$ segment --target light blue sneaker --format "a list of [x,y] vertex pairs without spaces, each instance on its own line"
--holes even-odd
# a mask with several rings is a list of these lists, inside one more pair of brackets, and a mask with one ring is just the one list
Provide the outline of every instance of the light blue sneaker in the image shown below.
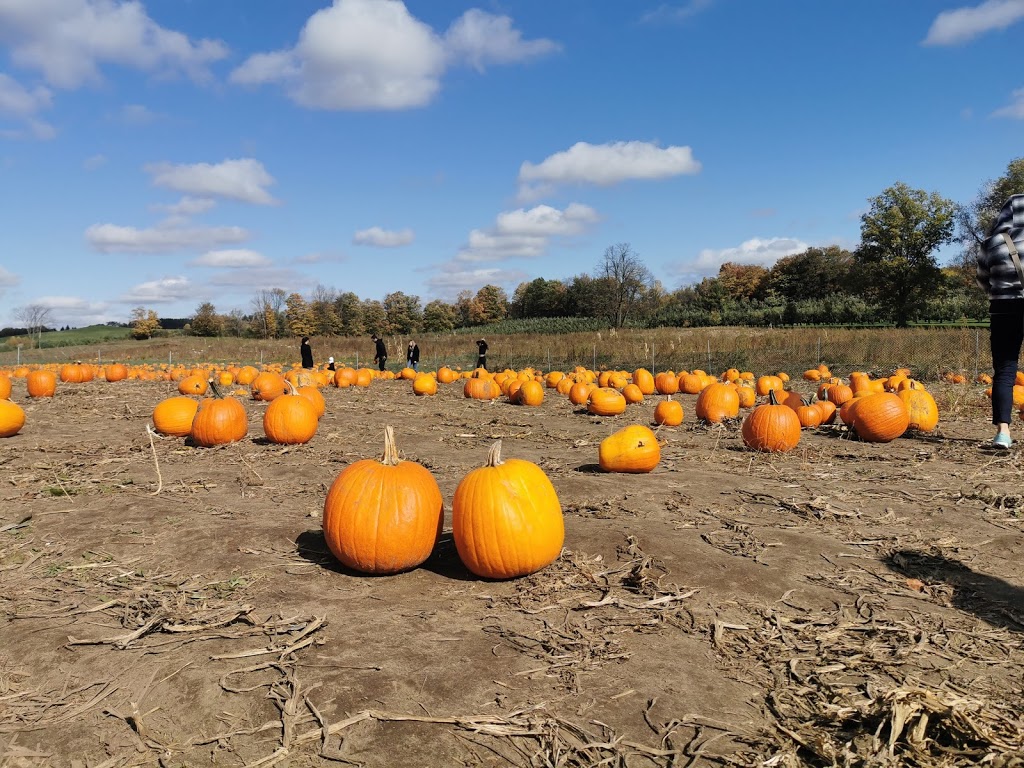
[[1011,449],[1013,442],[1009,434],[1003,433],[999,433],[992,439],[992,447],[999,449]]

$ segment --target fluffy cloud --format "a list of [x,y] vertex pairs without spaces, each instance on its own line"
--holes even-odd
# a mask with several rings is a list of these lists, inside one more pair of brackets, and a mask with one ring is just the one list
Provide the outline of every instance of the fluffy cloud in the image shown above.
[[131,288],[117,300],[122,303],[140,304],[171,303],[192,298],[196,295],[195,286],[184,276],[174,276],[141,283]]
[[309,253],[295,258],[293,263],[302,264],[307,264],[342,263],[347,261],[347,256],[343,253],[335,251],[323,251]]
[[518,179],[520,186],[520,199],[529,200],[548,194],[557,186],[572,184],[591,184],[601,186],[611,186],[627,180],[644,179],[661,179],[684,174],[697,174],[701,169],[701,164],[694,159],[691,148],[687,146],[671,146],[664,148],[649,142],[630,141],[595,145],[580,141],[567,150],[553,154],[538,164],[524,162],[521,166]]
[[432,296],[449,300],[453,299],[464,290],[475,291],[487,284],[499,285],[508,291],[531,276],[527,272],[495,268],[462,269],[452,263],[442,266],[436,274],[427,280],[426,284]]
[[126,253],[147,254],[211,248],[220,245],[243,242],[249,238],[248,230],[238,227],[189,227],[167,226],[144,229],[110,224],[97,224],[89,227],[85,234],[87,242],[94,250],[105,253]]
[[773,238],[753,238],[742,243],[738,246],[719,250],[709,249],[702,250],[696,259],[676,266],[672,271],[687,280],[695,281],[708,276],[717,274],[722,264],[728,262],[746,265],[757,265],[769,267],[781,258],[805,251],[811,246],[799,239],[775,237]]
[[190,262],[190,266],[222,268],[241,268],[264,267],[268,266],[273,262],[265,256],[255,251],[244,249],[235,249],[233,250],[220,250],[210,251]]
[[253,55],[231,73],[230,81],[244,85],[281,84],[294,102],[309,108],[333,110],[398,110],[428,105],[440,89],[440,80],[448,65],[463,59],[481,68],[486,63],[506,63],[538,55],[556,47],[548,41],[524,41],[509,19],[472,8],[453,24],[444,38],[428,25],[411,15],[402,0],[335,0],[331,7],[315,12],[306,22],[294,48]]
[[222,161],[218,164],[199,163],[195,164],[174,165],[167,163],[156,163],[145,166],[144,170],[152,175],[155,186],[171,189],[189,195],[197,195],[201,197],[220,197],[260,205],[268,205],[277,203],[265,188],[275,183],[274,177],[270,176],[259,161],[249,158]]
[[20,276],[10,272],[1,265],[0,266],[0,298],[6,293],[7,289],[17,286],[20,282]]
[[993,116],[1024,120],[1024,88],[1013,91],[1011,98],[1011,103],[993,112]]
[[414,240],[414,232],[410,229],[405,229],[398,231],[385,230],[379,227],[373,227],[357,231],[353,238],[353,244],[389,248],[399,247],[411,244]]
[[557,236],[563,237],[581,234],[600,219],[597,212],[586,205],[572,203],[563,211],[543,204],[530,209],[519,209],[499,214],[493,227],[485,230],[475,229],[470,232],[467,245],[458,253],[456,260],[463,262],[494,261],[517,257],[535,258],[543,255],[546,251],[551,238]]
[[987,0],[977,6],[969,6],[941,12],[934,20],[923,43],[925,45],[956,45],[966,43],[990,31],[1005,29],[1024,18],[1024,0]]
[[51,326],[69,324],[75,326],[86,326],[106,322],[110,317],[110,304],[106,302],[96,302],[77,297],[63,296],[42,296],[31,302],[51,310],[53,318],[50,322]]
[[542,56],[561,49],[558,44],[547,39],[523,40],[521,32],[513,27],[513,20],[507,16],[496,16],[478,9],[470,9],[452,24],[445,35],[445,45],[450,57],[455,60],[464,60],[479,71],[483,70],[488,63],[505,64]]
[[0,116],[14,118],[24,123],[24,128],[15,130],[4,130],[0,135],[10,139],[31,138],[46,140],[54,138],[56,132],[51,125],[39,119],[36,114],[52,105],[52,94],[47,88],[39,87],[29,90],[8,75],[0,72]]
[[227,56],[229,50],[222,42],[206,39],[193,42],[186,35],[160,26],[148,16],[142,3],[130,0],[4,0],[0,4],[0,42],[10,44],[11,60],[19,66],[39,71],[51,85],[62,88],[76,88],[86,83],[100,81],[100,65],[111,63],[155,73],[183,73],[197,82],[209,78],[208,65]]

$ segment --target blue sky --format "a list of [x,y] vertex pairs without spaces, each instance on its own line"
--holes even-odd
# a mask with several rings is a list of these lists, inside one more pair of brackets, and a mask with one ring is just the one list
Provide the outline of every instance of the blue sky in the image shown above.
[[859,0],[855,3],[735,0],[482,0],[476,3],[451,0],[0,0],[0,325],[15,325],[14,310],[29,303],[50,306],[57,325],[127,320],[135,305],[169,317],[189,316],[203,300],[223,311],[249,310],[256,291],[278,287],[308,296],[319,285],[376,300],[399,289],[426,302],[494,282],[509,291],[535,277],[562,279],[594,270],[607,246],[626,241],[669,291],[716,273],[722,261],[764,264],[814,245],[856,246],[866,201],[899,180],[964,203],[1024,151],[1024,67],[1014,63],[1024,31],[1024,0]]

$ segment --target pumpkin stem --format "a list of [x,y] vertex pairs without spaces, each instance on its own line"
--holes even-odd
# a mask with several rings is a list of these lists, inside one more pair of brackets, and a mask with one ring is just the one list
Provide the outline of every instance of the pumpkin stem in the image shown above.
[[208,378],[208,383],[213,393],[215,398],[222,398],[223,396],[218,387],[213,377]]
[[501,457],[501,448],[502,442],[499,438],[491,447],[489,450],[486,467],[494,467],[499,466],[503,463]]
[[770,389],[768,395],[770,405],[777,405],[779,404],[778,400],[776,396],[776,390],[774,389]]
[[400,463],[400,460],[397,447],[395,440],[393,426],[387,425],[384,432],[384,452],[381,461],[385,466],[395,466]]

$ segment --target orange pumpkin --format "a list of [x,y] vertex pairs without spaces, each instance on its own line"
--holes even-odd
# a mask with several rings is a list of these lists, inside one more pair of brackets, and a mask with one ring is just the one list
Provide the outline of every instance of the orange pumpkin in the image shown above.
[[17,404],[12,401],[5,399],[0,399],[0,438],[10,437],[16,435],[24,425],[26,418],[24,410]]
[[599,445],[599,464],[605,472],[632,473],[646,473],[655,468],[660,461],[660,446],[656,436],[648,427],[641,425],[630,425],[605,438]]
[[483,578],[506,579],[530,574],[548,565],[559,556],[564,542],[564,522],[560,503],[553,485],[541,468],[529,461],[514,459],[502,461],[500,440],[490,448],[486,465],[470,472],[461,480],[455,492],[452,511],[453,536],[460,559],[471,572]]
[[438,380],[426,373],[420,373],[413,379],[413,391],[416,396],[431,396],[437,394],[438,384]]
[[267,439],[276,444],[305,444],[317,433],[318,417],[316,407],[310,399],[300,394],[291,384],[292,391],[274,399],[267,407],[264,413],[263,426]]
[[27,391],[30,397],[53,397],[55,393],[57,382],[56,376],[52,371],[46,370],[36,370],[30,372],[26,378]]
[[178,384],[178,392],[182,395],[205,395],[208,390],[208,384],[207,379],[197,375],[190,375],[180,380]]
[[251,383],[251,392],[253,400],[264,401],[270,401],[284,394],[288,387],[288,383],[282,375],[272,371],[264,371],[256,376]]
[[325,500],[323,519],[323,529],[325,540],[332,554],[347,567],[368,574],[393,574],[416,567],[429,557],[442,530],[443,518],[443,501],[437,482],[428,470],[416,462],[399,460],[392,426],[385,427],[384,454],[380,460],[366,459],[355,462],[344,469],[333,482]]
[[669,395],[655,406],[654,418],[655,423],[666,426],[677,426],[681,424],[684,417],[684,413],[682,405],[678,401],[672,400]]
[[156,432],[163,435],[179,437],[187,437],[191,432],[192,424],[199,405],[198,401],[186,396],[174,396],[161,401],[154,409],[152,416],[153,425]]
[[902,399],[894,393],[883,392],[870,394],[857,399],[854,412],[852,427],[860,439],[870,442],[888,442],[903,435],[909,426],[910,420],[908,408]]
[[520,405],[533,406],[539,406],[543,403],[544,397],[544,388],[538,381],[530,380],[521,383],[517,391],[513,402]]
[[739,397],[736,386],[730,383],[714,383],[704,388],[698,396],[695,406],[695,414],[699,420],[711,423],[719,423],[728,418],[736,418],[739,413]]
[[919,385],[901,389],[897,394],[907,407],[909,419],[909,428],[924,432],[932,432],[937,425],[939,417],[937,405],[932,395],[925,389]]
[[241,402],[230,396],[223,397],[211,379],[210,383],[214,396],[201,401],[192,423],[190,435],[195,444],[202,447],[209,447],[238,441],[246,436],[248,429],[248,416]]
[[744,419],[741,430],[744,443],[755,450],[770,452],[789,452],[799,443],[801,423],[794,409],[779,403],[774,389],[770,389],[768,402],[753,409]]
[[124,364],[118,363],[108,364],[104,369],[104,376],[107,382],[117,382],[127,379],[129,374],[128,368]]
[[627,403],[626,398],[618,391],[610,387],[598,387],[589,394],[587,409],[591,414],[602,416],[609,416],[621,414],[625,411]]
[[0,399],[9,399],[12,391],[12,383],[10,378],[6,375],[0,373]]

